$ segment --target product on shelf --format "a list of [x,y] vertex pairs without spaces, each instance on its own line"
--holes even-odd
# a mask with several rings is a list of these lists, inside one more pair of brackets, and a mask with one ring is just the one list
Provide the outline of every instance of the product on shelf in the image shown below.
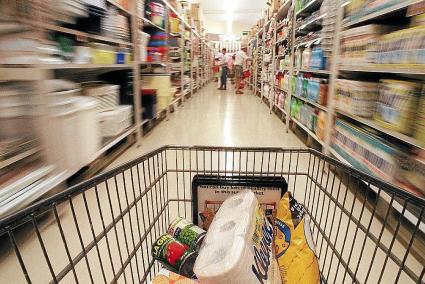
[[163,264],[168,269],[181,275],[191,278],[193,277],[193,268],[195,261],[197,257],[197,253],[191,250],[187,245],[182,243],[178,241],[172,236],[168,234],[164,234],[158,238],[152,246],[152,254],[153,258],[157,260]]
[[346,65],[362,65],[376,62],[376,53],[378,52],[379,42],[383,33],[388,31],[391,28],[388,26],[373,24],[363,26],[354,28],[353,28],[343,32],[341,36],[341,50],[340,63]]
[[98,118],[101,136],[104,137],[113,137],[118,135],[130,127],[131,127],[132,123],[133,113],[132,106],[128,105],[119,105],[114,110],[104,111],[97,114]]
[[401,30],[400,30],[382,36],[379,43],[375,63],[384,64],[425,64],[425,58],[424,54],[425,46],[425,25],[415,27]]
[[376,106],[376,112],[374,117],[379,123],[381,125],[387,128],[407,135],[411,135],[413,134],[418,105],[420,92],[422,85],[414,82],[397,80],[381,80],[379,86],[379,94]]
[[103,84],[88,84],[83,87],[83,94],[86,96],[90,96],[94,98],[98,101],[98,105],[97,109],[99,112],[106,111],[110,111],[116,108],[119,104],[119,85]]
[[346,160],[350,163],[353,167],[375,176],[393,184],[398,165],[397,160],[398,150],[380,138],[362,129],[340,119],[337,119],[335,123],[334,133],[332,139],[332,147]]
[[319,140],[324,141],[325,139],[326,134],[327,116],[325,112],[323,111],[319,111],[319,113],[317,117],[316,131],[316,135]]
[[346,9],[346,19],[352,21],[367,15],[383,9],[388,8],[401,2],[400,0],[383,0],[379,1],[363,0],[354,0],[347,3]]
[[341,79],[337,79],[337,86],[336,101],[335,103],[337,108],[349,114],[368,118],[372,117],[376,110],[376,103],[378,96],[378,83]]
[[165,9],[164,5],[161,1],[157,0],[146,0],[145,4],[146,8],[145,12],[147,15],[148,19],[149,19],[156,25],[157,25],[162,28],[164,27],[165,13]]
[[197,277],[201,282],[210,283],[228,283],[232,282],[239,283],[281,283],[277,262],[274,255],[273,244],[274,235],[273,228],[265,216],[254,193],[250,191],[246,190],[226,199],[216,214],[213,221],[210,226],[201,249],[198,257],[195,262],[194,271]]
[[416,195],[423,197],[425,197],[425,150],[417,150],[417,153],[413,152],[409,153],[401,153],[397,158],[398,169],[397,169],[395,178],[396,184],[406,190],[411,192]]
[[303,283],[316,284],[320,283],[320,272],[318,262],[315,253],[315,246],[312,235],[310,225],[310,218],[304,206],[296,201],[289,192],[286,192],[280,201],[277,210],[275,225],[275,233],[274,240],[277,259],[282,280],[282,283]]
[[425,85],[422,90],[420,101],[418,105],[418,112],[415,118],[415,126],[414,137],[424,145],[425,145]]
[[141,31],[139,32],[140,44],[139,43],[140,51],[140,61],[142,62],[146,62],[148,56],[147,47],[150,40],[150,35],[147,33]]

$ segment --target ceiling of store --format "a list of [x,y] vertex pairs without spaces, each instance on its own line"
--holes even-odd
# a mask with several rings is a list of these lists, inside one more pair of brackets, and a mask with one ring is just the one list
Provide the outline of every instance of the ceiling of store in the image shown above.
[[[266,0],[199,0],[195,2],[200,2],[205,20],[208,21],[223,22],[225,27],[229,17],[229,10],[233,10],[233,25],[238,26],[244,26],[246,30],[249,30],[261,17],[263,10],[267,7]],[[205,28],[208,30],[208,27]]]

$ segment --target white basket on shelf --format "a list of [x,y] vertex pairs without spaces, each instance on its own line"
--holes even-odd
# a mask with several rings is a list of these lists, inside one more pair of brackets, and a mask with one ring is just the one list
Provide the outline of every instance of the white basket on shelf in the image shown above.
[[120,134],[132,125],[132,121],[133,111],[131,105],[120,105],[115,109],[111,111],[103,112],[98,114],[98,118],[101,136],[104,137],[111,137],[116,136]]

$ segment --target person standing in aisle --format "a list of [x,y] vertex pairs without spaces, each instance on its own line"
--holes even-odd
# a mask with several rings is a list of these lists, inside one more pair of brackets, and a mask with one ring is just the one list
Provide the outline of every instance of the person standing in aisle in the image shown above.
[[236,83],[235,87],[236,91],[236,94],[242,94],[244,93],[240,90],[240,86],[243,78],[243,68],[246,61],[251,59],[246,55],[247,47],[242,45],[240,50],[236,52],[235,57],[234,66],[234,70],[236,79]]
[[219,90],[226,90],[227,88],[227,82],[228,66],[227,57],[226,52],[227,52],[226,48],[223,48],[222,51],[222,55],[220,59],[221,73],[220,85]]

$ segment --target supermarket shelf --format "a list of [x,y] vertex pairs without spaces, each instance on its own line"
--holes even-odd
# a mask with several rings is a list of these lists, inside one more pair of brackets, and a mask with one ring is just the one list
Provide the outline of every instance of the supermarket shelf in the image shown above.
[[[346,165],[355,168],[335,150],[331,147],[330,147],[329,151],[335,158]],[[404,210],[404,217],[408,220],[414,225],[418,224],[418,218],[408,210]],[[403,213],[403,207],[397,200],[393,200],[392,203],[393,208],[399,212],[399,213]],[[388,202],[391,202],[391,199],[389,195],[382,191],[381,190],[380,196],[385,200]],[[425,224],[424,222],[420,222],[419,227],[422,232],[425,232]],[[379,189],[375,186],[368,184],[370,187],[375,193],[379,193]]]
[[321,38],[318,38],[308,41],[300,43],[294,46],[294,48],[296,48],[300,47],[305,46],[305,47],[310,46],[314,44],[319,44],[321,40]]
[[106,0],[106,2],[114,6],[118,9],[123,13],[129,16],[132,15],[131,12],[120,5],[115,1],[113,0]]
[[37,153],[40,151],[40,148],[36,147],[37,148],[30,149],[7,159],[2,161],[0,161],[0,169],[2,169],[20,161]]
[[302,16],[307,15],[316,10],[320,7],[323,1],[324,0],[312,0],[303,8],[297,12],[296,13],[296,18],[298,18]]
[[311,101],[306,98],[292,94],[292,96],[307,103],[320,109],[326,112],[328,112],[328,108],[322,105]]
[[382,133],[390,136],[408,144],[417,148],[424,149],[425,151],[425,145],[419,141],[411,137],[401,133],[394,131],[388,129],[378,125],[378,124],[371,120],[359,117],[359,116],[349,114],[345,112],[340,110],[336,110],[336,112],[344,116],[352,119],[362,124],[378,131]]
[[274,104],[274,107],[279,110],[284,114],[287,115],[287,112],[282,108],[281,108],[276,104]]
[[[309,21],[301,26],[297,29],[297,33],[309,32],[315,30],[316,27],[322,26],[322,24],[320,20],[324,18],[326,16],[326,12],[325,14],[319,16]],[[318,22],[319,20],[320,22],[320,23]]]
[[411,5],[422,2],[424,0],[404,0],[399,3],[398,3],[385,8],[382,8],[377,11],[364,16],[354,20],[348,21],[341,26],[345,28],[365,22],[371,20],[385,16],[385,15],[393,13],[401,10],[406,8]]
[[148,25],[145,25],[145,27],[153,27],[162,31],[166,32],[167,31],[163,28],[155,24],[151,21],[148,19],[144,17],[141,18],[144,23]]
[[166,64],[167,63],[158,61],[154,61],[152,62],[141,62],[138,64],[143,65],[157,65],[164,66],[165,68]]
[[281,88],[281,87],[275,85],[275,89],[276,88],[281,91],[288,93],[289,93],[289,90]]
[[56,25],[47,23],[40,21],[31,21],[23,19],[20,22],[36,27],[52,31],[64,33],[77,36],[84,39],[84,38],[91,39],[107,43],[111,43],[116,44],[123,46],[132,46],[131,42],[121,40],[103,36],[98,35],[84,32],[68,28],[63,27]]
[[286,40],[287,40],[287,37],[284,38],[276,42],[275,45],[279,45],[280,44]]
[[293,117],[289,118],[293,121],[301,128],[306,132],[316,141],[321,145],[323,146],[326,144],[318,138],[313,132],[300,122],[294,118]]
[[339,67],[339,71],[356,72],[364,72],[383,73],[404,74],[421,75],[425,75],[425,64],[371,64],[367,65],[359,66],[341,65]]
[[330,73],[330,71],[329,70],[307,69],[298,68],[294,68],[295,72],[313,73],[318,74],[325,74],[329,75]]

